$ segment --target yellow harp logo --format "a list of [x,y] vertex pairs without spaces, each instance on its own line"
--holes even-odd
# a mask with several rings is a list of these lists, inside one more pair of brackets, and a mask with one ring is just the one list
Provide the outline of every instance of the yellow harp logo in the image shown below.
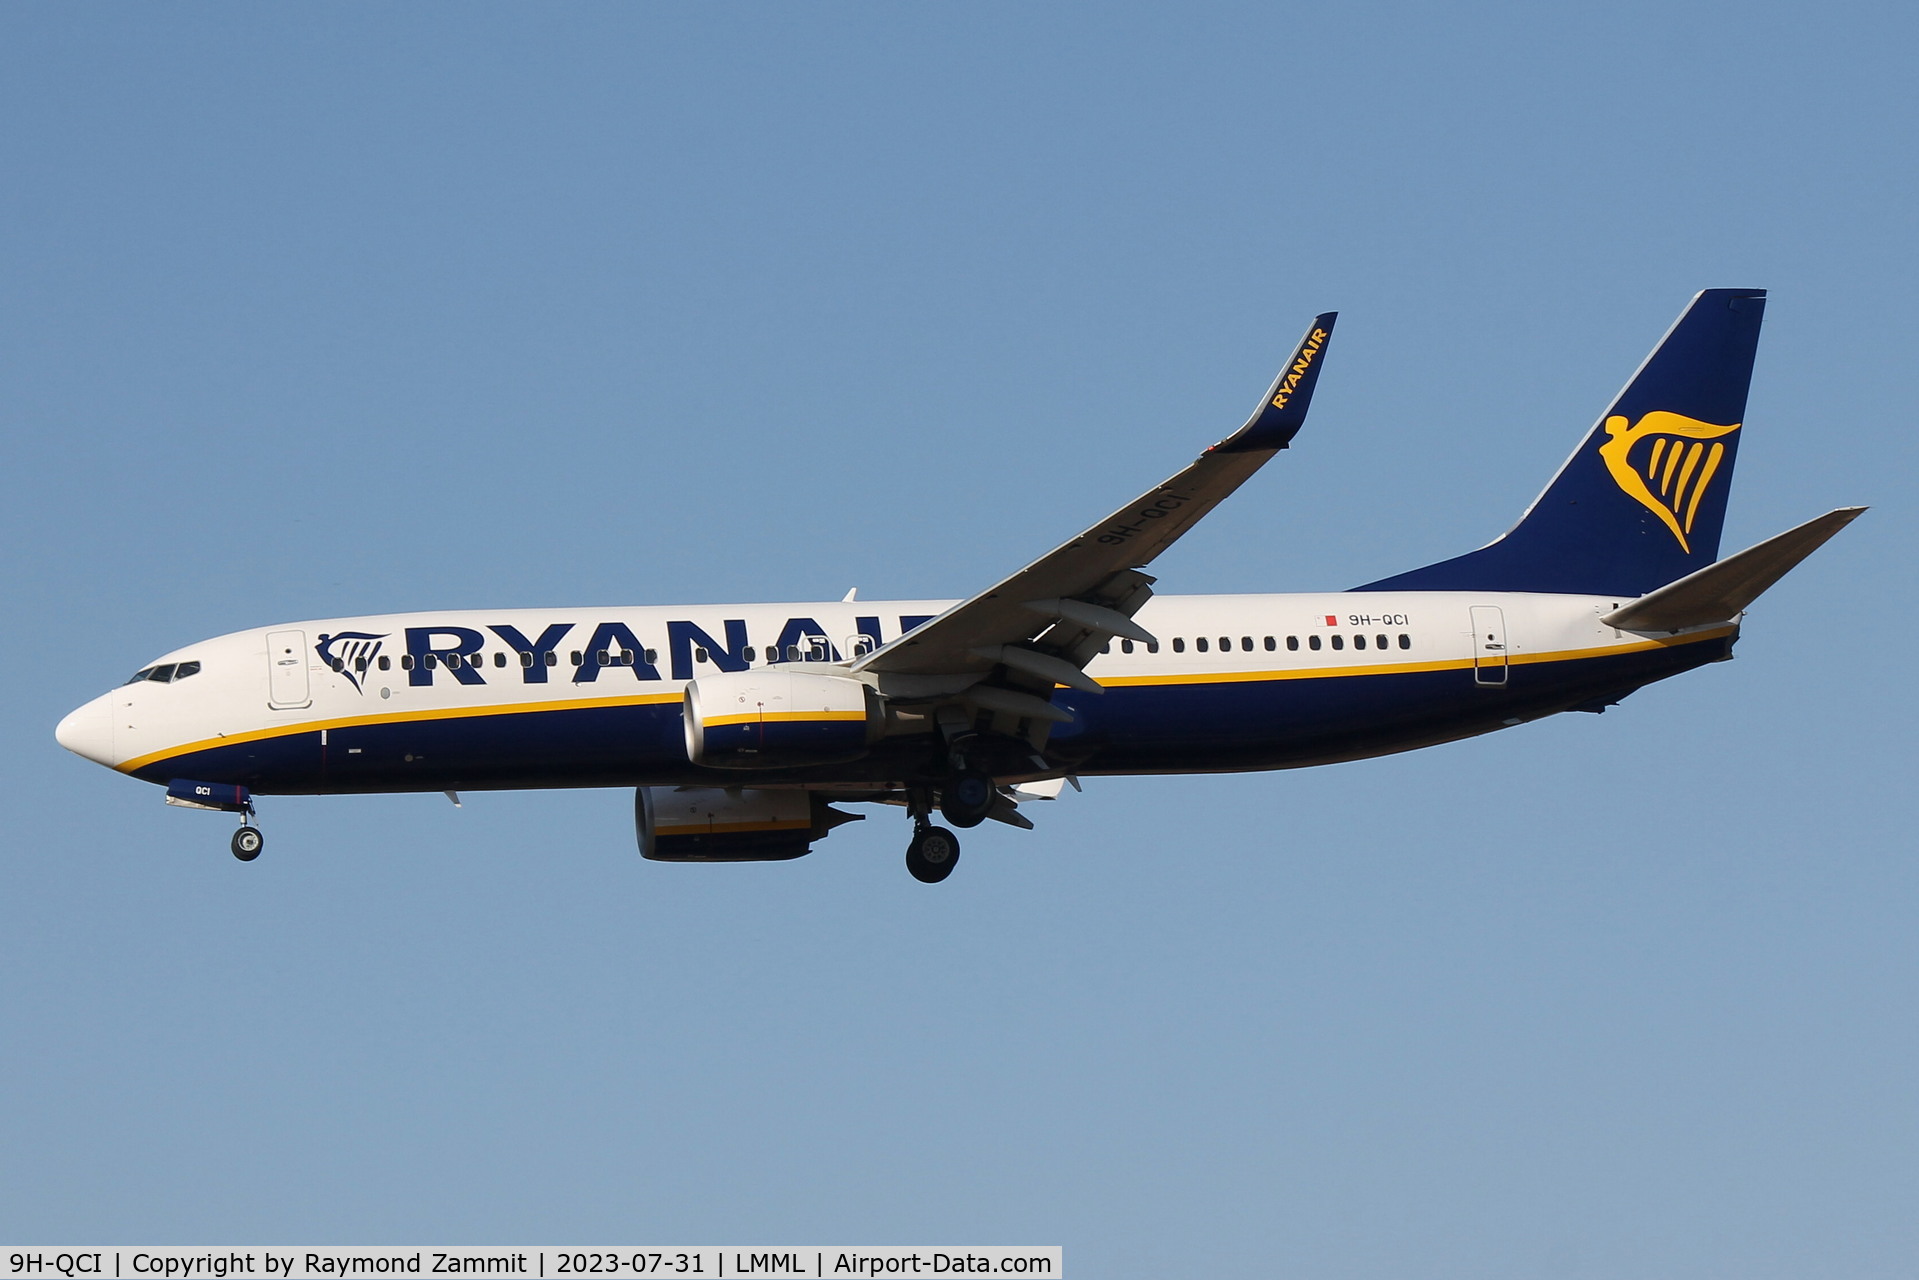
[[1725,454],[1726,445],[1718,439],[1738,430],[1741,424],[1715,425],[1670,412],[1652,411],[1630,426],[1624,416],[1609,416],[1604,424],[1608,438],[1597,450],[1621,490],[1661,518],[1686,552],[1690,553],[1688,538],[1699,506]]

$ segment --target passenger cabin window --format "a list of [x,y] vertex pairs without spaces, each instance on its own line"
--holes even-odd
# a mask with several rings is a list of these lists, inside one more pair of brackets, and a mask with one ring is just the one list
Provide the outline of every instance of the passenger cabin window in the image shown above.
[[534,654],[530,651],[520,651],[519,654],[520,665],[524,668],[531,668],[534,664]]
[[495,652],[494,659],[494,664],[496,668],[504,668],[507,664],[507,659],[504,651]]
[[1185,642],[1183,638],[1176,637],[1172,642],[1173,651],[1176,653],[1181,653],[1185,651]]
[[1398,647],[1403,650],[1411,649],[1411,640],[1409,634],[1401,633],[1398,637]]
[[1122,653],[1127,654],[1133,653],[1135,649],[1135,642],[1130,639],[1123,639],[1121,643]]
[[1232,642],[1230,637],[1223,636],[1219,638],[1219,647],[1221,652],[1230,652],[1232,649]]
[[1375,637],[1376,647],[1381,650],[1386,650],[1389,646],[1389,636],[1382,634]]
[[1209,651],[1209,640],[1205,637],[1200,637],[1195,640],[1195,647],[1198,652],[1204,653]]
[[407,671],[413,670],[415,666],[415,660],[412,654],[401,655],[400,661],[401,669]]
[[756,656],[756,649],[752,646],[746,646],[743,651],[743,657],[745,661],[749,663],[755,660]]
[[1254,642],[1250,636],[1241,636],[1241,651],[1250,652],[1254,650]]
[[391,670],[391,661],[389,656],[382,655],[378,658],[377,663],[379,669],[383,671]]
[[1157,641],[1153,641],[1148,644],[1148,652],[1151,654],[1157,654],[1159,651],[1159,645]]
[[572,651],[570,654],[570,664],[576,667],[583,665],[583,656],[581,651]]
[[707,663],[709,660],[709,651],[701,646],[694,649],[694,655],[696,663]]
[[1311,650],[1317,651],[1322,648],[1322,641],[1320,636],[1313,635],[1308,637],[1308,643]]
[[1360,650],[1364,650],[1367,646],[1367,639],[1365,635],[1359,634],[1354,637],[1354,648]]
[[1289,635],[1286,639],[1286,646],[1289,651],[1297,651],[1300,647],[1299,640],[1296,635]]
[[1335,651],[1344,649],[1344,640],[1343,635],[1336,633],[1331,636],[1331,646]]

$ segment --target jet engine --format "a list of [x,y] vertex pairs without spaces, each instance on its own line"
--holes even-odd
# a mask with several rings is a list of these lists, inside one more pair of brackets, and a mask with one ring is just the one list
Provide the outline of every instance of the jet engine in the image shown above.
[[881,736],[886,718],[877,692],[851,677],[773,667],[703,676],[689,683],[684,694],[684,724],[688,756],[694,763],[711,767],[747,769],[846,762],[862,757]]
[[834,809],[810,792],[705,788],[639,787],[636,792],[635,819],[640,853],[650,860],[685,862],[730,862],[788,860],[809,854],[812,842],[825,836],[832,828],[863,817]]

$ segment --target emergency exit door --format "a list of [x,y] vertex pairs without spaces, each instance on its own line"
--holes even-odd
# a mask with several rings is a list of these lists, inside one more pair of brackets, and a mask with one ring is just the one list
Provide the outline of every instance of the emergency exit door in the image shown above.
[[304,707],[310,703],[307,651],[303,631],[292,630],[269,633],[267,637],[267,655],[269,666],[269,705],[276,708]]
[[1473,606],[1470,611],[1473,634],[1474,674],[1476,684],[1502,687],[1507,682],[1508,654],[1502,609],[1490,606]]

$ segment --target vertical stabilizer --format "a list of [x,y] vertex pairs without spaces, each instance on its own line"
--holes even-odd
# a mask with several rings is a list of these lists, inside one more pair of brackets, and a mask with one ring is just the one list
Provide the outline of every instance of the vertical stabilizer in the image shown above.
[[1463,555],[1356,589],[1521,591],[1638,596],[1712,564],[1717,555],[1765,301],[1764,290],[1712,289],[1698,294],[1517,525],[1495,543]]

